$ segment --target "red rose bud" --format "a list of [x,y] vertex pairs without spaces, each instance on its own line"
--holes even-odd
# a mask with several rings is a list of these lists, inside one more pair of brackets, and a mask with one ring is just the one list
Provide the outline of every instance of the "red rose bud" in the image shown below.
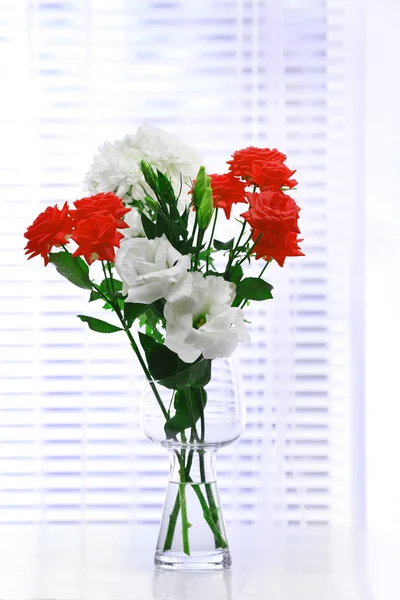
[[95,215],[100,214],[106,215],[110,214],[114,217],[117,223],[117,228],[120,229],[128,228],[130,226],[121,218],[132,209],[125,207],[121,198],[110,192],[108,193],[99,193],[93,196],[83,198],[74,202],[76,210],[71,213],[76,223],[83,219],[87,219]]
[[254,249],[256,258],[275,259],[279,265],[283,266],[285,258],[289,256],[299,256],[304,255],[298,246],[301,240],[297,238],[299,232],[298,221],[300,209],[291,197],[281,191],[268,191],[259,193],[248,193],[247,195],[250,205],[250,209],[241,215],[250,225],[253,230],[252,240],[256,241],[261,236]]
[[99,213],[85,219],[79,221],[71,238],[79,245],[73,256],[83,256],[89,265],[96,260],[106,260],[114,262],[115,256],[115,251],[114,247],[119,247],[123,234],[117,231],[118,224],[113,215]]
[[71,236],[73,229],[73,220],[69,214],[69,210],[67,201],[60,211],[57,206],[47,208],[44,212],[40,213],[31,226],[30,225],[23,236],[29,240],[25,248],[25,254],[29,254],[28,259],[41,254],[44,260],[45,266],[49,263],[49,254],[53,246],[60,246],[66,244]]
[[215,174],[210,174],[212,193],[214,207],[223,209],[227,219],[229,219],[232,207],[233,204],[242,202],[246,203],[245,190],[247,184],[231,173],[221,175]]

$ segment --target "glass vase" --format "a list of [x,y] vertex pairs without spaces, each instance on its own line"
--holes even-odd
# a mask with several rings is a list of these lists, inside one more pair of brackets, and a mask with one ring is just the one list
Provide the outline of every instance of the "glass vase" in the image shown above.
[[218,488],[215,464],[216,454],[219,449],[235,441],[241,434],[245,425],[245,411],[241,380],[237,366],[232,359],[212,360],[211,380],[203,388],[187,386],[183,389],[167,389],[158,382],[148,382],[142,396],[141,421],[143,431],[150,440],[168,449],[170,460],[170,474],[155,556],[155,566],[165,569],[200,571],[226,569],[231,566],[231,556]]

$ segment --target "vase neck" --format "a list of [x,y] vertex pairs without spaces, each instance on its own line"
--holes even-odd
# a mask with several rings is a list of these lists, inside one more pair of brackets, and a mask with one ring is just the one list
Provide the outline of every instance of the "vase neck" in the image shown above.
[[[199,449],[179,449],[170,450],[170,482],[179,483],[184,481],[187,483],[211,483],[216,481],[215,460],[216,453],[215,450]],[[182,468],[186,472],[182,478]]]

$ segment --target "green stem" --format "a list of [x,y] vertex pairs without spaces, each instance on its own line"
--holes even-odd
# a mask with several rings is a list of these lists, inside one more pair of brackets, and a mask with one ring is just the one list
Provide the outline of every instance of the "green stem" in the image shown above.
[[270,261],[271,260],[267,261],[266,262],[258,277],[259,278],[261,278],[264,273],[270,262]]
[[[165,540],[163,550],[165,552],[171,549],[175,532],[177,522],[179,514],[180,508],[180,497],[179,492],[176,497],[174,505],[171,513],[170,513],[168,526]],[[186,480],[188,480],[193,459],[194,450],[192,448],[189,452],[187,464],[185,470],[185,476]],[[178,452],[176,450],[175,454],[177,455],[179,462],[181,462],[181,458]],[[193,442],[193,436],[192,434],[190,441]]]
[[218,208],[215,208],[215,214],[212,227],[211,234],[209,242],[207,249],[206,260],[206,271],[208,274],[209,264],[209,256],[208,252],[211,248],[211,247],[213,240],[217,221],[218,217]]
[[112,291],[110,287],[110,283],[108,278],[106,269],[105,265],[103,261],[101,261],[102,268],[105,280],[106,280],[107,290],[108,288],[109,293],[112,293]]
[[[214,522],[218,529],[219,523],[219,518],[217,505],[216,505],[212,487],[206,480],[204,458],[204,450],[199,450],[200,473],[201,479],[204,483],[207,497],[209,504],[211,515]],[[201,403],[200,421],[201,427],[201,442],[204,442],[205,438],[205,429],[204,406],[202,400]],[[215,547],[218,548],[219,547],[217,538],[215,536]]]
[[195,213],[195,221],[193,227],[192,234],[190,240],[190,245],[193,246],[195,236],[198,224],[197,217],[197,213]]
[[241,230],[238,238],[235,245],[232,249],[229,254],[229,258],[225,271],[225,279],[229,279],[230,277],[230,268],[236,256],[236,252],[246,227],[247,222],[243,221]]
[[[180,478],[179,489],[178,493],[179,497],[181,511],[182,533],[183,550],[186,555],[190,556],[189,531],[189,527],[190,525],[188,521],[186,497],[186,485],[187,481],[185,469],[186,449],[182,448],[180,456],[180,466],[179,470]],[[181,435],[182,444],[186,443],[186,438],[184,432],[182,432]]]
[[195,272],[198,268],[200,250],[204,235],[205,232],[203,231],[199,228],[197,236],[196,247],[196,251],[194,261],[193,269]]
[[110,279],[109,280],[111,284],[111,288],[113,293],[115,293],[114,281],[113,279],[111,265],[110,261],[107,261],[107,266],[109,274]]
[[258,242],[259,242],[262,236],[261,232],[257,237],[254,243],[246,253],[244,257],[237,263],[236,264],[232,271],[230,275],[232,276],[236,270],[245,260],[249,258]]
[[[192,487],[198,498],[201,506],[203,510],[203,515],[215,537],[217,547],[223,548],[227,548],[228,546],[221,533],[213,518],[213,515],[209,508],[198,484],[193,484]],[[188,482],[193,482],[189,476]]]
[[120,320],[126,334],[143,370],[150,386],[159,405],[165,419],[168,420],[168,413],[162,401],[155,384],[152,380],[150,373],[141,355],[138,347],[128,327],[127,327],[122,315],[118,307],[114,305],[114,309],[116,312]]

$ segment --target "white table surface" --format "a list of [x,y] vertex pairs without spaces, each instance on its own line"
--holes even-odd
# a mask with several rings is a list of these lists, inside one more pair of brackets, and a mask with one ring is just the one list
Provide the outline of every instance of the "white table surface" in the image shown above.
[[230,571],[213,573],[196,573],[188,574],[155,570],[152,562],[157,529],[151,526],[145,527],[111,524],[107,525],[38,524],[34,525],[0,525],[0,600],[249,600],[400,600],[400,587],[396,585],[398,568],[400,575],[400,550],[397,536],[377,536],[369,542],[372,547],[368,555],[362,551],[366,546],[355,540],[355,536],[345,531],[318,532],[277,530],[268,534],[256,529],[230,530],[234,565]]

